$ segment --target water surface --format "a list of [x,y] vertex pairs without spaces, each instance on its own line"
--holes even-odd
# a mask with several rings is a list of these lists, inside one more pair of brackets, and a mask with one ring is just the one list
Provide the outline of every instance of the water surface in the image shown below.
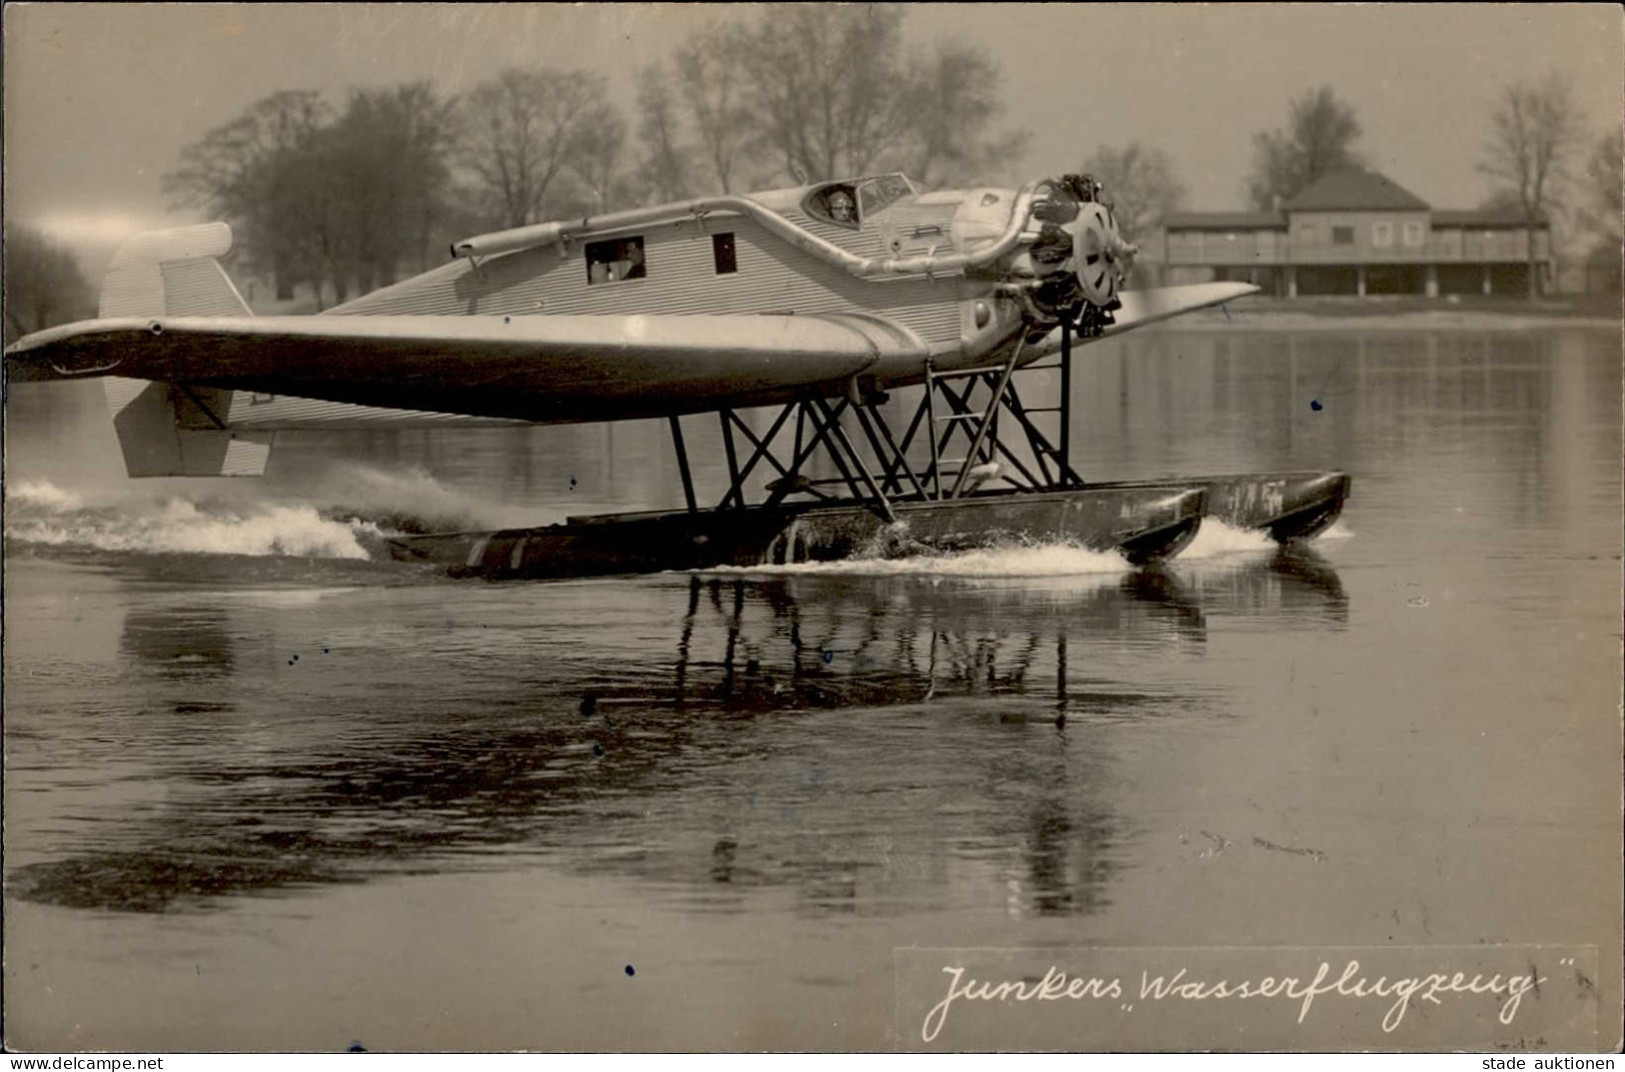
[[[1620,347],[1617,335],[1579,330],[1416,332],[1143,333],[1079,355],[1074,465],[1093,479],[1338,466],[1356,476],[1345,518],[1328,537],[1286,551],[1216,525],[1166,569],[1136,573],[1114,557],[1060,547],[1010,549],[947,560],[544,583],[459,582],[369,557],[382,530],[552,522],[575,512],[679,506],[683,497],[663,424],[285,437],[263,481],[126,481],[96,385],[17,387],[7,404],[5,970],[8,1043],[47,1049],[799,1048],[890,1047],[892,948],[897,946],[1462,945],[1559,941],[1620,948]],[[723,492],[715,421],[687,421],[704,498]],[[1599,1008],[1620,1006],[1619,960],[1605,955]]]

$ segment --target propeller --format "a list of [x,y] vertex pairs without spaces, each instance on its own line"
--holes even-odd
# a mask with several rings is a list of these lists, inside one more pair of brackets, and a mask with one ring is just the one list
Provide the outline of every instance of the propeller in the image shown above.
[[1115,301],[1120,286],[1127,278],[1138,248],[1122,239],[1111,207],[1095,201],[1080,206],[1080,211],[1072,230],[1075,269],[1084,297],[1092,304],[1103,309],[1110,308]]
[[1034,319],[1050,323],[1067,322],[1089,337],[1113,322],[1112,312],[1120,307],[1118,293],[1129,274],[1138,248],[1122,238],[1111,205],[1101,200],[1102,187],[1089,175],[1066,175],[1047,181],[1051,195],[1034,205],[1033,216],[1042,224],[1026,255],[1037,279],[1022,290]]

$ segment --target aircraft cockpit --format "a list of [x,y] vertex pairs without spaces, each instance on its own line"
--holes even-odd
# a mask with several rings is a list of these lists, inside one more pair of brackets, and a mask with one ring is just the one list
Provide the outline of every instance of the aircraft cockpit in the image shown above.
[[866,217],[880,211],[901,198],[919,193],[912,183],[905,175],[898,173],[881,176],[863,181],[858,187],[858,193],[861,214]]
[[908,178],[899,172],[859,180],[833,182],[816,187],[805,198],[803,205],[808,215],[822,221],[857,230],[864,220],[878,213],[901,198],[917,194],[918,190]]

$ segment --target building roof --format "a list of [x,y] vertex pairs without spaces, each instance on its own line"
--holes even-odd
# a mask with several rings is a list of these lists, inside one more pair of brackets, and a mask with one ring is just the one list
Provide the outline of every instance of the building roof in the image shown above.
[[[1470,229],[1480,228],[1487,229],[1520,228],[1526,226],[1522,211],[1516,208],[1500,208],[1496,209],[1455,210],[1435,210],[1430,221],[1434,227],[1460,227]],[[1547,226],[1548,222],[1544,216],[1537,216],[1537,226]]]
[[1164,219],[1164,227],[1169,230],[1199,230],[1228,231],[1274,229],[1286,230],[1288,217],[1282,212],[1198,212],[1171,212]]
[[1347,169],[1327,174],[1305,188],[1282,207],[1290,211],[1428,210],[1428,204],[1379,173],[1357,169]]

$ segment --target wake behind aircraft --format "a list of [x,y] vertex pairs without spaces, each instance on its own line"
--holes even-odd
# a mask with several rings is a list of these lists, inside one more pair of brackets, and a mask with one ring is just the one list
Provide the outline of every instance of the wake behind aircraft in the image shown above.
[[[11,382],[102,377],[130,477],[260,475],[278,434],[303,431],[667,419],[687,505],[680,511],[583,517],[541,528],[392,539],[395,558],[436,561],[463,575],[540,577],[773,564],[870,554],[953,551],[1010,540],[1071,542],[1145,563],[1175,556],[1194,536],[1205,514],[1288,541],[1317,535],[1339,516],[1351,482],[1344,472],[1259,474],[1134,483],[1086,483],[1070,463],[1072,352],[1080,345],[1257,291],[1232,282],[1123,291],[1134,256],[1099,185],[1086,175],[1043,179],[1020,188],[925,192],[897,173],[742,195],[717,196],[477,235],[453,244],[449,264],[312,316],[254,316],[218,262],[232,247],[229,226],[216,223],[137,235],[112,260],[96,318],[24,336],[5,352]],[[715,507],[697,501],[681,418],[712,413],[720,420],[730,486]],[[1058,370],[1060,405],[1026,406],[1016,387],[1019,373]],[[924,386],[910,419],[894,428],[880,408],[894,389]],[[776,406],[764,433],[736,411]]]

